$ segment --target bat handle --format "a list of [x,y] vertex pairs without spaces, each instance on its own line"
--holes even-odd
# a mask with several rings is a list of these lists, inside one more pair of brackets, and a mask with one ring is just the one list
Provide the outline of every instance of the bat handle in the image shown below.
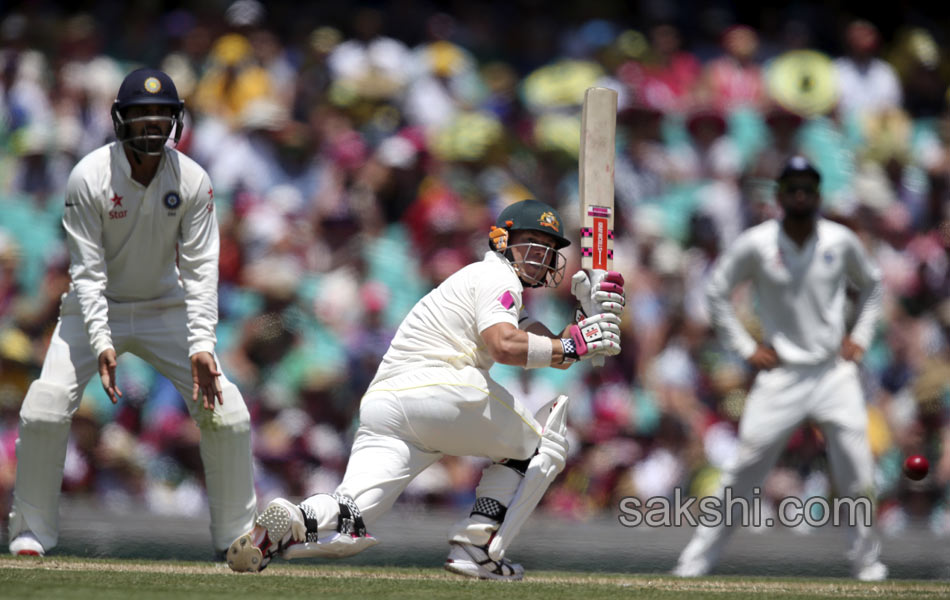
[[[608,272],[607,270],[599,269],[589,269],[588,274],[589,272],[590,287],[592,288],[602,281],[607,276]],[[593,367],[603,367],[605,363],[605,356],[597,356],[590,359]],[[581,302],[584,313],[591,313],[591,307],[585,305]],[[593,314],[587,314],[587,316],[593,316]]]

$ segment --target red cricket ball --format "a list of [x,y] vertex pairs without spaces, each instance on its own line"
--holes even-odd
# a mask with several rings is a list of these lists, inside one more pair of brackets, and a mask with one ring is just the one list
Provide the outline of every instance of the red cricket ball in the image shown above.
[[905,460],[903,469],[906,476],[913,480],[921,480],[926,476],[929,470],[929,462],[923,455],[912,455]]

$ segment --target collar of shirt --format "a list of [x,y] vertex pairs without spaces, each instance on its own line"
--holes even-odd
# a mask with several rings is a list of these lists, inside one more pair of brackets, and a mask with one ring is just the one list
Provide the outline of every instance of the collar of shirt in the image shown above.
[[780,251],[789,256],[806,256],[817,246],[820,236],[820,220],[816,220],[813,231],[801,246],[791,239],[785,231],[780,221],[778,228],[778,243]]
[[520,284],[521,281],[510,262],[501,254],[493,250],[487,251],[483,260],[487,262],[495,262],[503,264],[508,267],[510,271],[518,280]]
[[[124,175],[130,180],[138,184],[132,177],[131,166],[129,162],[128,155],[125,151],[124,144],[115,141],[113,150],[114,154],[113,162],[118,165]],[[152,178],[154,180],[162,170],[166,161],[167,149],[163,147],[163,150],[158,168],[156,171],[156,176]]]

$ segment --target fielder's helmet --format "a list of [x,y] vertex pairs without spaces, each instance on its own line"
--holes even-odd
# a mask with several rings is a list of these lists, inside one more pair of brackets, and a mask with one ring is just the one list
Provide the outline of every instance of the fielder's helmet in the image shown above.
[[183,127],[183,115],[184,103],[179,97],[175,84],[167,74],[157,69],[141,68],[128,74],[120,86],[111,111],[116,138],[123,143],[129,143],[134,150],[147,154],[157,155],[161,153],[162,148],[167,140],[167,136],[147,135],[131,137],[128,125],[132,121],[124,117],[125,110],[129,107],[139,105],[155,105],[170,106],[174,109],[171,117],[152,116],[135,119],[135,121],[151,121],[170,120],[172,124],[173,138],[176,144],[180,141]]
[[509,231],[528,230],[539,231],[555,237],[555,247],[559,249],[569,246],[570,242],[563,234],[563,222],[558,212],[554,207],[535,199],[529,199],[511,204],[500,213],[496,222],[496,227],[501,227]]
[[794,155],[786,163],[783,169],[777,179],[778,182],[781,182],[789,177],[799,174],[811,175],[817,182],[821,181],[821,174],[811,163],[808,159],[800,155]]

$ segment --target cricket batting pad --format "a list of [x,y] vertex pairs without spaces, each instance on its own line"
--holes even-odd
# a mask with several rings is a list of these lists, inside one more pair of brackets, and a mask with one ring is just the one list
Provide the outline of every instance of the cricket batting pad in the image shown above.
[[545,492],[558,474],[565,466],[568,451],[566,419],[567,396],[561,394],[556,401],[546,421],[537,454],[530,461],[523,478],[506,513],[504,520],[489,545],[488,554],[492,560],[499,561],[504,557],[505,551],[532,513]]

